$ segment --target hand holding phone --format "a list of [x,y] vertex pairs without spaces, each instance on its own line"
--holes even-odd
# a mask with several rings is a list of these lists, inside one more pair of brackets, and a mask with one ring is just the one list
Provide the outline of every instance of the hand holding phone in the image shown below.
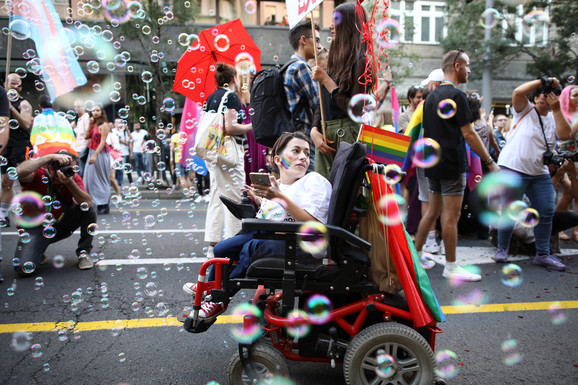
[[271,186],[271,184],[268,173],[259,173],[254,172],[250,173],[250,178],[253,184],[263,185],[267,186]]

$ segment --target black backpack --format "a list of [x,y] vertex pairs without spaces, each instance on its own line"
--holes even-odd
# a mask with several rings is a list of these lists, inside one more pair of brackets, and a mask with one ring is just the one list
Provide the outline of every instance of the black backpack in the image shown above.
[[289,111],[283,76],[289,66],[297,61],[297,59],[291,59],[280,68],[276,67],[259,71],[251,82],[251,92],[250,105],[254,112],[251,118],[255,140],[259,143],[272,148],[276,140],[280,137],[283,132],[291,132],[304,129],[296,117],[298,117],[306,101],[301,100],[293,115]]

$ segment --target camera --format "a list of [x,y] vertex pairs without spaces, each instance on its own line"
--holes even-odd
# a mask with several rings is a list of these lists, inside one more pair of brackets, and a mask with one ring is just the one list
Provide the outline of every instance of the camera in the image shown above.
[[563,165],[565,159],[569,159],[574,162],[578,162],[578,153],[568,152],[563,152],[558,155],[553,154],[552,151],[546,151],[543,155],[543,161],[546,166],[551,164],[560,167]]
[[562,90],[560,87],[554,88],[553,89],[552,84],[550,81],[548,77],[544,76],[540,79],[542,81],[543,89],[543,94],[546,95],[553,93],[557,96],[559,97],[561,94]]
[[54,162],[50,164],[55,170],[56,171],[60,170],[66,177],[73,177],[75,174],[73,167],[68,165],[62,166],[57,162]]

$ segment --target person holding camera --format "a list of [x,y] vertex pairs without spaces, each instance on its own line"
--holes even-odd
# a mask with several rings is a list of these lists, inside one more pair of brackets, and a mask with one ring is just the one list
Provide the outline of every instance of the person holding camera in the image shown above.
[[[72,154],[49,154],[22,162],[17,168],[18,178],[23,191],[34,191],[43,196],[50,196],[53,204],[47,208],[45,222],[48,226],[46,216],[53,218],[53,223],[48,224],[55,229],[55,234],[48,233],[45,226],[41,225],[26,230],[30,236],[26,243],[21,236],[16,249],[15,256],[20,262],[14,269],[22,276],[32,275],[43,261],[44,253],[48,246],[72,235],[75,230],[80,228],[80,237],[76,251],[78,258],[78,265],[80,269],[89,269],[93,267],[93,262],[89,256],[92,249],[93,236],[89,231],[89,225],[96,223],[96,211],[92,205],[92,200],[85,188],[82,178],[71,167],[76,164],[76,159]],[[59,205],[54,204],[58,201]]]
[[[516,190],[519,199],[526,193],[533,207],[539,213],[539,222],[535,227],[536,255],[532,263],[554,270],[564,271],[567,267],[550,252],[549,243],[555,206],[555,191],[550,179],[548,164],[558,161],[553,153],[556,137],[563,141],[570,137],[571,129],[561,110],[558,95],[560,82],[557,78],[545,76],[539,79],[524,83],[514,90],[512,99],[513,115],[512,127],[507,136],[507,142],[499,156],[498,163],[501,169],[519,175],[521,187]],[[501,215],[498,232],[498,248],[493,258],[496,263],[503,263],[507,261],[507,253],[512,235],[514,222],[506,215]]]

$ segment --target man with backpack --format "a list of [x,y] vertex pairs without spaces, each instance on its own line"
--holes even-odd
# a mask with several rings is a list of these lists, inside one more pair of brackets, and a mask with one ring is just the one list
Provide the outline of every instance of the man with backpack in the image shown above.
[[[286,70],[283,74],[283,79],[287,100],[289,110],[293,118],[296,130],[302,131],[309,137],[313,121],[313,114],[319,102],[318,83],[312,79],[311,72],[311,68],[307,62],[311,59],[315,59],[315,51],[321,51],[323,48],[320,43],[319,27],[315,24],[315,36],[312,35],[311,20],[304,19],[291,29],[289,35],[289,41],[294,51]],[[312,155],[310,168],[314,166],[314,159]],[[313,147],[310,154],[314,154]]]
[[[257,142],[271,148],[276,140],[284,132],[303,131],[308,137],[312,126],[313,114],[318,104],[318,83],[312,80],[310,67],[306,61],[315,58],[315,50],[321,50],[319,31],[319,27],[315,26],[315,36],[312,35],[311,21],[307,19],[297,24],[294,28],[290,30],[289,41],[294,51],[291,58],[283,67],[263,70],[256,74],[251,86],[251,99],[250,104],[254,111],[252,118],[253,130]],[[314,164],[313,157],[310,165]]]

